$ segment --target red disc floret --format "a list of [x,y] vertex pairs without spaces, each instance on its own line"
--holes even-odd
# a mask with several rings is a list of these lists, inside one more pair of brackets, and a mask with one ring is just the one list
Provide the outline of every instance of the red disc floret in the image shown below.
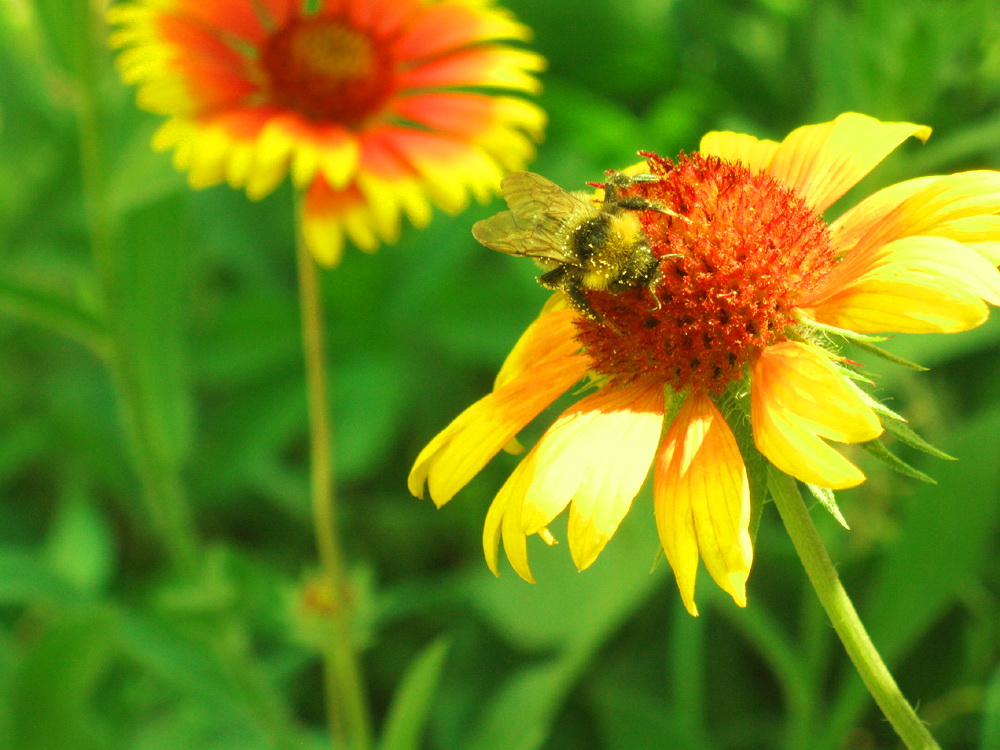
[[376,114],[393,93],[395,77],[395,62],[386,53],[387,45],[379,44],[364,33],[339,20],[325,17],[304,17],[296,20],[276,32],[262,50],[259,61],[264,76],[267,93],[273,103],[296,112],[314,122],[343,124],[349,127],[358,127],[369,117]]
[[594,362],[594,369],[624,384],[640,377],[657,377],[678,390],[689,387],[717,394],[741,377],[750,360],[765,347],[783,339],[794,322],[794,310],[799,296],[815,288],[835,264],[825,221],[794,192],[763,173],[753,173],[743,165],[696,153],[671,160],[646,153],[650,173],[661,179],[633,182],[625,194],[642,196],[662,210],[642,210],[640,218],[651,252],[660,260],[660,279],[652,290],[636,289],[621,295],[588,291],[588,301],[603,320],[580,319],[578,336]]

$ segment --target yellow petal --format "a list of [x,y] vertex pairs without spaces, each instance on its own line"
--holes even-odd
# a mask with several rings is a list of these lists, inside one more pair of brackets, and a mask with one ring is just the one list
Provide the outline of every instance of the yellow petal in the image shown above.
[[318,263],[328,268],[338,265],[343,256],[345,245],[345,239],[342,227],[338,219],[329,217],[319,218],[311,217],[308,212],[304,212],[302,230],[305,243],[311,253]]
[[[505,492],[506,483],[495,497],[488,510],[484,525],[482,542],[484,553],[488,567],[494,575],[499,577],[498,549],[501,536],[501,529],[509,493]],[[507,483],[511,481],[512,477],[508,477]]]
[[375,178],[369,173],[362,171],[357,174],[356,185],[364,197],[364,203],[370,212],[372,221],[377,234],[382,241],[388,244],[393,244],[398,241],[400,233],[400,220],[401,206],[400,195],[382,180]]
[[470,406],[430,442],[419,455],[409,476],[408,485],[412,494],[422,498],[425,481],[429,488],[432,500],[439,506],[447,502],[507,443],[545,407],[584,376],[590,361],[580,354],[558,359],[548,360]]
[[468,206],[470,189],[479,201],[486,202],[495,192],[503,173],[498,163],[477,147],[461,139],[440,134],[409,129],[398,129],[385,139],[391,143],[405,161],[422,179],[424,189],[443,210],[450,214],[459,213]]
[[313,143],[304,140],[297,143],[292,155],[291,165],[292,177],[295,186],[300,189],[304,189],[313,182],[316,177],[320,162],[320,152],[317,146]]
[[535,533],[547,525],[572,500],[567,538],[574,561],[581,570],[593,563],[624,517],[648,473],[662,429],[663,399],[662,383],[641,382],[621,389],[604,388],[583,399],[563,414],[541,438],[537,446],[537,467],[534,478],[525,495],[521,520],[524,533]]
[[[575,340],[577,313],[566,307],[564,301],[558,308],[552,304],[550,299],[537,319],[531,323],[519,339],[505,360],[495,380],[494,389],[498,389],[541,361],[552,356],[565,356],[579,350],[579,343]],[[562,302],[561,293],[556,302]]]
[[930,128],[909,123],[884,123],[870,117],[856,113],[845,113],[828,123],[800,127],[788,135],[775,151],[768,170],[769,174],[798,192],[814,210],[821,213],[852,187],[903,141],[912,135],[926,141],[931,132]]
[[905,229],[899,226],[897,211],[904,202],[941,179],[937,176],[927,176],[912,179],[886,187],[873,193],[849,209],[830,225],[831,244],[837,255],[844,255],[852,250],[864,239],[862,247],[877,244],[883,244],[907,233]]
[[190,133],[192,126],[190,122],[181,118],[172,118],[159,127],[153,136],[152,143],[152,148],[156,151],[166,151],[176,146],[183,141],[190,137]]
[[527,538],[521,520],[524,493],[531,481],[535,467],[534,456],[530,455],[521,462],[505,487],[509,486],[502,528],[504,550],[510,564],[522,579],[531,583],[536,582],[528,564],[527,548]]
[[786,341],[765,349],[753,365],[751,375],[751,415],[754,438],[758,449],[779,469],[806,482],[835,489],[857,485],[864,480],[864,475],[850,462],[819,438],[823,437],[847,443],[868,441],[878,437],[882,431],[878,418],[837,370],[822,351],[802,343]]
[[753,428],[757,447],[778,469],[807,483],[831,489],[843,489],[861,484],[866,476],[854,465],[812,432],[804,428],[791,416],[767,410],[765,405],[759,409],[753,421]]
[[954,240],[942,237],[916,236],[899,239],[884,246],[856,251],[837,267],[813,299],[803,297],[800,304],[804,314],[822,323],[860,332],[890,332],[913,333],[962,331],[978,326],[987,319],[988,309],[982,300],[1000,305],[1000,272],[977,252]]
[[705,562],[706,568],[720,587],[732,596],[738,606],[746,606],[745,586],[752,562],[752,546],[749,534],[750,503],[747,473],[734,436],[722,415],[705,393],[695,393],[688,397],[667,432],[656,465],[654,484],[654,505],[658,532],[668,559],[674,571],[684,604],[692,615],[698,615],[694,597],[699,553]]
[[330,186],[335,189],[341,188],[347,185],[355,175],[358,169],[360,154],[360,146],[356,138],[345,131],[334,137],[328,137],[324,139],[319,155],[319,167]]
[[228,184],[234,188],[243,188],[252,172],[255,158],[254,144],[235,142],[226,166],[225,177]]
[[225,180],[226,168],[226,162],[229,150],[229,139],[211,131],[205,131],[192,145],[190,160],[188,167],[188,183],[194,189],[202,189],[216,185]]
[[374,221],[371,213],[363,203],[347,209],[339,217],[345,233],[356,247],[366,252],[372,252],[378,248],[379,242],[375,229]]
[[727,161],[742,163],[755,173],[766,171],[779,145],[776,141],[758,139],[752,136],[728,131],[712,131],[703,136],[699,148],[699,152],[705,155],[713,155]]
[[483,539],[484,552],[488,566],[495,575],[499,576],[498,555],[498,546],[502,535],[505,551],[512,566],[523,579],[533,583],[535,580],[528,565],[526,536],[522,530],[520,520],[520,514],[524,493],[533,476],[535,461],[535,452],[531,451],[515,469],[497,494],[488,512],[484,526]]
[[952,220],[938,228],[935,234],[953,239],[965,245],[988,261],[992,266],[1000,266],[1000,215],[984,215]]
[[940,177],[927,177],[906,181],[877,192],[847,212],[831,226],[831,241],[838,254],[854,248],[862,250],[883,245],[904,237],[923,235],[949,238],[961,242],[997,242],[1000,237],[997,213],[1000,209],[1000,171],[971,171]]
[[764,364],[757,363],[763,378],[760,384],[754,379],[751,387],[767,392],[768,405],[789,410],[806,427],[823,437],[845,443],[863,442],[874,439],[882,433],[882,428],[876,415],[823,352],[815,347],[798,342],[786,341],[765,349],[760,358]]

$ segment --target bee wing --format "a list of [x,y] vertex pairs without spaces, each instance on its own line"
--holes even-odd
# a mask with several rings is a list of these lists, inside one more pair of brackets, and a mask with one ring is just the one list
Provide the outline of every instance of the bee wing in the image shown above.
[[538,174],[527,172],[513,172],[506,175],[501,182],[501,188],[505,199],[512,212],[521,220],[528,222],[548,219],[558,221],[577,214],[590,208],[587,202]]
[[505,176],[501,182],[504,197],[510,209],[475,224],[472,229],[473,236],[483,245],[507,254],[551,260],[578,266],[580,259],[566,252],[565,226],[567,221],[592,208],[585,200],[565,190],[538,174],[527,172],[513,172]]
[[472,226],[472,233],[475,239],[486,247],[511,255],[554,260],[554,261],[573,263],[574,259],[567,257],[560,247],[561,241],[557,233],[558,226],[552,227],[530,222],[526,225],[511,211],[504,211],[494,216],[477,222]]

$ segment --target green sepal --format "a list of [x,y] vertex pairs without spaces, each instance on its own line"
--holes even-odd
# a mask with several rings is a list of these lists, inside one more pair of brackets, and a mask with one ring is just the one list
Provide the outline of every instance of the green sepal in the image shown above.
[[927,368],[886,351],[875,345],[890,339],[886,336],[863,334],[845,329],[827,325],[803,318],[802,323],[812,329],[840,337],[864,351],[873,355],[904,367],[918,371],[926,371]]
[[936,480],[908,464],[892,452],[879,440],[872,440],[858,445],[887,466],[898,473],[931,484],[937,484]]
[[846,520],[842,514],[836,501],[834,490],[806,483],[805,485],[811,493],[819,502],[845,529],[849,530],[850,528]]
[[850,343],[865,352],[900,366],[917,371],[927,371],[929,368],[910,361],[897,355],[891,353],[877,346],[870,342],[853,338],[849,338]]
[[904,420],[890,411],[886,416],[891,418],[882,421],[885,431],[901,442],[914,449],[937,458],[948,460],[957,460],[956,458],[931,445],[907,425]]
[[929,443],[908,426],[907,421],[901,416],[865,391],[854,384],[850,383],[853,389],[867,406],[880,416],[883,428],[896,439],[914,449],[935,457],[950,460],[955,459]]
[[833,364],[838,372],[854,385],[856,383],[862,383],[868,386],[874,387],[876,383],[873,379],[856,367],[834,359]]
[[689,390],[677,391],[668,385],[664,387],[664,417],[661,438],[665,435],[672,425],[689,394]]
[[662,544],[658,544],[654,555],[654,559],[651,565],[650,574],[654,573],[658,567],[666,558]]
[[804,318],[800,318],[800,322],[810,329],[830,334],[855,342],[862,342],[871,344],[885,342],[889,337],[880,335],[862,334],[854,331],[820,323],[810,319]]

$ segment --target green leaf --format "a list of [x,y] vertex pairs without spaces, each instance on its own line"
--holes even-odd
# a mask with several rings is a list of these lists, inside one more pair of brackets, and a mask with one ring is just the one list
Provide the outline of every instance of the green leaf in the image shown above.
[[129,405],[133,440],[143,443],[143,452],[171,471],[180,465],[190,446],[192,414],[188,381],[186,349],[186,314],[189,304],[187,263],[189,259],[183,229],[184,201],[178,197],[153,204],[130,215],[125,222],[111,271],[111,298],[108,312],[109,324],[114,324],[120,341],[123,377]]
[[803,318],[799,321],[811,329],[834,335],[852,342],[861,342],[871,344],[883,342],[887,340],[887,336],[881,335],[863,334],[851,330],[838,327]]
[[407,372],[396,357],[377,352],[355,356],[338,365],[331,374],[330,397],[339,431],[351,438],[339,443],[335,459],[337,476],[348,480],[370,471],[377,460],[383,457],[401,425],[404,405],[407,392]]
[[[565,543],[547,547],[534,537],[528,539],[532,568],[538,583],[528,585],[516,575],[501,558],[499,580],[486,571],[472,592],[477,610],[515,646],[528,651],[569,648],[579,644],[588,645],[605,636],[661,582],[669,567],[661,565],[651,575],[649,563],[660,546],[653,520],[650,493],[644,490],[636,499],[631,510],[596,562],[582,574],[574,567]],[[680,607],[677,591],[671,588],[668,595]],[[552,531],[559,538],[561,530],[553,523]]]
[[439,639],[425,648],[410,664],[394,697],[386,722],[383,734],[378,746],[380,750],[416,750],[420,745],[420,738],[429,717],[433,698],[439,682],[449,646],[445,639]]
[[[1000,488],[1000,467],[993,449],[1000,430],[1000,413],[994,412],[955,433],[950,445],[960,461],[940,465],[939,484],[921,487],[907,503],[899,534],[886,556],[867,599],[876,603],[869,614],[867,624],[873,637],[879,634],[883,657],[890,661],[899,658],[955,597],[963,584],[972,582],[985,559],[991,532],[998,515],[997,495]],[[895,615],[906,611],[905,623]]]
[[77,592],[52,569],[42,555],[33,550],[11,546],[0,546],[0,603],[21,605],[36,604],[65,604],[76,600]]
[[107,193],[108,209],[116,215],[125,215],[131,212],[180,195],[187,189],[185,177],[171,165],[169,155],[153,150],[150,143],[159,121],[150,121],[129,134],[126,140],[116,148],[113,160],[108,164]]
[[[461,747],[478,750],[525,750],[541,747],[566,697],[603,644],[667,577],[670,568],[661,564],[652,574],[643,560],[652,558],[659,545],[647,492],[641,493],[613,538],[594,565],[582,574],[575,569],[564,546],[544,547],[534,544],[532,566],[539,583],[530,586],[509,572],[499,580],[486,579],[474,589],[475,601],[484,616],[516,645],[527,650],[558,649],[557,657],[519,670],[504,683],[486,705],[478,723]],[[675,589],[668,589],[674,607],[682,607]]]
[[[1000,466],[995,453],[996,437],[1000,432],[1000,412],[995,411],[955,431],[948,446],[961,460],[939,465],[937,485],[922,485],[906,504],[898,534],[883,557],[864,599],[868,606],[859,607],[870,636],[891,670],[968,587],[977,585],[977,577],[987,564],[991,541],[1000,513],[996,500],[1000,487]],[[840,737],[856,723],[869,698],[859,679],[848,679],[835,702],[828,737]]]
[[549,729],[562,702],[581,672],[581,666],[577,660],[563,657],[522,669],[506,682],[498,693],[491,698],[485,712],[484,721],[478,726],[471,739],[462,745],[470,750],[536,750],[543,747],[549,733]]
[[184,636],[140,613],[124,613],[118,630],[123,650],[149,673],[154,675],[179,692],[190,695],[211,708],[220,717],[235,717],[244,722],[250,722],[251,718],[236,699],[226,673],[220,666],[214,653],[205,642]]
[[0,310],[7,314],[16,316],[82,343],[101,355],[107,352],[108,343],[106,330],[98,316],[70,300],[30,279],[22,278],[7,266],[0,270]]
[[606,738],[606,744],[601,746],[613,750],[633,750],[650,747],[651,738],[657,738],[660,748],[683,748],[692,746],[684,744],[686,739],[676,723],[672,714],[664,710],[663,700],[645,688],[625,683],[611,683],[606,681],[597,684],[593,697],[595,713],[601,728],[601,735]]
[[116,618],[108,609],[88,609],[66,614],[45,630],[33,645],[12,683],[8,706],[11,713],[10,730],[12,746],[22,750],[85,750],[109,746],[89,708],[92,694],[113,655],[116,639]]
[[[852,382],[848,381],[853,390],[865,404],[883,418],[881,422],[886,432],[892,435],[905,444],[917,450],[942,459],[953,460],[952,457],[930,444],[909,427],[905,418],[898,414],[866,391]],[[886,462],[891,464],[891,460]]]
[[36,0],[34,6],[37,16],[39,30],[45,35],[50,54],[63,70],[78,78],[85,74],[90,52],[88,33],[92,27],[91,4],[83,0]]
[[980,750],[1000,750],[1000,665],[993,672],[987,683],[982,709],[983,715],[982,732],[980,746]]
[[61,578],[87,594],[96,594],[104,590],[108,583],[114,567],[112,538],[105,520],[98,511],[92,498],[79,486],[71,486],[64,494],[48,540],[47,556],[52,568]]

